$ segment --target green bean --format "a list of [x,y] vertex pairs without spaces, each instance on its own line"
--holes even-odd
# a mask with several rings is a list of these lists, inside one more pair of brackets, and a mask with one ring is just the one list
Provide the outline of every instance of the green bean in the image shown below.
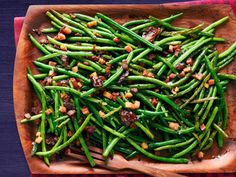
[[40,67],[44,68],[48,70],[55,70],[57,72],[67,75],[78,78],[82,80],[87,84],[90,83],[90,80],[78,73],[77,73],[70,71],[65,70],[65,69],[52,66],[48,65],[35,61],[34,60],[34,64]]
[[121,31],[128,34],[129,35],[136,39],[140,42],[145,44],[153,49],[160,50],[161,50],[161,48],[153,45],[153,44],[148,41],[144,39],[143,38],[132,31],[122,26],[108,17],[100,13],[97,13],[96,15],[107,23],[112,25],[113,26],[117,28]]
[[223,110],[223,126],[222,124],[223,129],[225,129],[227,125],[228,110],[227,109],[226,102],[223,89],[221,84],[220,83],[220,82],[214,69],[207,56],[204,57],[205,61],[210,73],[213,78],[214,79],[217,90],[221,98],[220,108]]
[[137,20],[129,21],[123,24],[124,28],[125,27],[136,25],[142,24],[150,21],[149,19],[139,19]]
[[153,78],[142,76],[128,76],[126,79],[126,80],[131,81],[143,81],[153,83],[157,85],[162,86],[165,88],[171,89],[169,88],[171,88],[170,85],[169,85],[166,83],[160,80]]
[[108,39],[101,38],[98,38],[94,39],[89,37],[68,37],[67,40],[71,42],[92,42],[106,44],[115,45],[117,44],[113,41]]
[[222,128],[217,125],[218,124],[213,123],[213,127],[217,130],[217,132],[223,136],[224,138],[228,138],[228,135],[223,131],[225,130],[220,129]]
[[30,33],[29,36],[29,37],[31,41],[42,53],[46,54],[50,54],[50,52],[41,45]]
[[182,28],[176,27],[173,26],[168,23],[158,19],[152,16],[150,16],[149,19],[151,19],[151,20],[156,22],[158,24],[164,27],[165,28],[172,30],[178,31],[182,30],[186,30],[186,28]]
[[[45,114],[46,108],[46,97],[45,93],[42,88],[32,76],[33,75],[27,74],[27,76],[28,78],[35,87],[39,92],[41,96],[42,113],[41,115],[40,132],[42,140],[41,144],[42,152],[45,153],[46,151],[45,134],[45,128],[46,112]],[[51,164],[50,163],[48,158],[46,157],[44,157],[44,160],[47,165]],[[37,153],[36,154],[37,156]]]
[[92,114],[89,114],[84,121],[80,127],[75,133],[75,135],[74,133],[72,137],[71,137],[65,142],[59,146],[54,149],[50,150],[51,151],[41,152],[37,152],[36,155],[41,156],[50,156],[56,153],[70,145],[74,140],[78,138],[78,137],[86,126],[92,117]]
[[67,48],[71,50],[82,51],[88,51],[99,50],[97,51],[101,50],[105,50],[110,51],[108,50],[117,51],[115,50],[119,51],[123,51],[126,49],[118,47],[103,46],[105,47],[95,46],[97,47],[91,46],[78,46],[69,44],[65,44],[54,39],[49,36],[47,36],[49,42],[53,44],[61,46],[62,44],[66,46]]
[[58,29],[53,27],[49,28],[45,28],[40,31],[43,33],[53,33],[58,32]]
[[147,151],[143,149],[132,140],[130,138],[126,138],[126,139],[135,149],[143,154],[148,157],[154,160],[165,162],[174,163],[187,163],[188,161],[187,159],[181,158],[180,159],[174,158],[167,158],[158,156],[148,152],[149,151]]
[[42,117],[42,116],[41,112],[40,114],[34,115],[29,118],[30,119],[26,118],[25,118],[20,121],[21,123],[25,123],[36,120]]
[[204,29],[203,32],[208,32],[221,24],[228,20],[230,18],[227,16],[213,23]]
[[[191,139],[175,144],[171,144],[173,143],[165,145],[158,147],[153,150],[157,151],[161,151],[162,150],[175,148],[180,147],[187,145],[195,140],[193,139],[195,138],[191,138]],[[168,142],[167,140],[166,142]]]
[[184,141],[181,139],[173,139],[171,140],[163,141],[159,142],[149,143],[148,146],[150,149],[154,149],[155,148],[164,146],[169,145],[171,145],[182,142]]
[[140,122],[137,121],[136,120],[135,125],[141,129],[150,139],[154,139],[154,136],[151,131],[140,123]]
[[220,79],[225,79],[236,80],[236,75],[230,74],[225,74],[219,73],[218,76]]

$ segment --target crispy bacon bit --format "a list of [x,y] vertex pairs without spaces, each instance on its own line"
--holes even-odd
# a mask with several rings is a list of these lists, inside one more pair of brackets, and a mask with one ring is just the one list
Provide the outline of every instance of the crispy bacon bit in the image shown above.
[[58,64],[56,62],[50,61],[49,61],[48,65],[52,66],[56,66]]
[[179,129],[180,125],[177,123],[173,122],[169,122],[169,128],[176,131],[177,130]]
[[179,87],[175,87],[174,88],[173,87],[171,91],[174,95],[175,94],[179,91]]
[[199,73],[192,75],[192,77],[198,80],[201,80],[202,79],[204,75],[202,73]]
[[192,67],[193,63],[193,59],[191,57],[187,59],[186,64],[191,65]]
[[146,142],[142,142],[141,145],[142,149],[146,150],[147,148],[148,150],[148,144]]
[[96,44],[94,44],[93,47],[92,52],[95,53],[96,53],[97,49],[96,51]]
[[38,137],[35,139],[35,143],[40,144],[42,141],[43,140],[42,137],[38,136],[40,137]]
[[112,99],[113,97],[113,96],[110,92],[104,91],[103,94],[103,96],[109,99]]
[[59,110],[61,113],[66,113],[67,111],[67,110],[65,106],[61,106],[60,105]]
[[70,58],[66,55],[62,55],[61,58],[62,63],[63,61],[63,65],[66,69],[68,67],[69,59]]
[[61,80],[56,84],[59,86],[61,86],[66,87],[68,84],[68,80]]
[[168,75],[165,80],[166,83],[170,82],[170,77]]
[[96,129],[96,127],[94,126],[87,126],[83,129],[89,134],[93,134]]
[[67,48],[65,44],[61,44],[60,47],[61,50],[66,51],[67,51]]
[[204,131],[206,127],[205,124],[201,124],[200,126],[200,130],[203,131]]
[[215,83],[214,79],[212,79],[208,80],[209,87],[210,86],[211,86],[215,84]]
[[67,135],[68,137],[72,137],[73,136],[73,132],[72,131],[68,131]]
[[125,102],[125,106],[126,108],[134,110],[139,108],[140,106],[140,102],[138,101],[134,101],[134,103],[129,102]]
[[66,39],[66,36],[62,33],[60,32],[57,34],[58,35],[53,38],[57,40],[59,41],[62,41]]
[[179,73],[179,77],[183,78],[184,76],[185,78],[185,73],[186,72],[182,71]]
[[57,74],[56,73],[54,70],[50,70],[48,74],[48,76],[53,77]]
[[86,106],[82,108],[81,111],[84,115],[88,115],[90,112],[88,108],[88,106],[87,108]]
[[45,140],[45,143],[50,146],[56,145],[55,144],[58,138],[57,137],[47,136]]
[[78,36],[82,36],[80,33],[76,33],[73,35]]
[[39,104],[35,105],[37,106],[32,107],[31,112],[33,115],[39,114],[41,110],[41,108]]
[[178,105],[181,103],[180,99],[178,98],[174,100],[174,103]]
[[45,111],[46,115],[49,115],[53,113],[51,112],[53,112],[51,108],[49,108]]
[[105,67],[106,75],[106,76],[110,76],[111,72],[111,69],[112,65],[111,64],[107,64],[106,69]]
[[112,100],[115,101],[116,101],[117,97],[120,95],[119,92],[112,92]]
[[148,71],[149,70],[143,70],[143,76],[148,77],[154,78],[154,74],[153,73]]
[[176,74],[172,73],[169,75],[169,77],[171,80],[175,78],[176,76]]
[[119,43],[120,41],[120,39],[116,37],[114,38],[113,39],[114,42]]
[[93,56],[89,57],[92,61],[97,61],[102,57],[98,56]]
[[39,36],[42,34],[40,30],[36,28],[37,29],[32,29],[33,32]]
[[100,111],[98,112],[100,117],[103,118],[105,117],[105,113],[102,111]]
[[187,73],[192,71],[191,67],[187,67],[182,70],[186,73]]
[[174,48],[174,55],[177,56],[178,56],[181,50],[181,49],[180,45],[175,45]]
[[128,69],[127,71],[124,72],[126,73],[123,73],[117,83],[120,84],[128,77],[129,73]]
[[45,36],[41,36],[39,40],[40,44],[48,44],[49,43],[46,37]]
[[138,91],[138,89],[136,88],[132,88],[129,90],[133,93],[137,93]]
[[72,72],[73,72],[77,73],[78,71],[78,66],[74,66],[73,68],[72,66]]
[[154,60],[156,57],[156,55],[154,54],[149,54],[148,57],[149,60]]
[[102,58],[99,58],[98,62],[103,65],[107,62]]
[[72,84],[74,89],[79,89],[80,88],[76,79],[74,78],[70,78],[70,80]]
[[127,60],[122,60],[122,67],[124,70],[128,70],[128,64]]
[[145,31],[143,32],[142,37],[151,42],[153,42],[160,33],[161,29],[160,31],[160,28],[150,27]]
[[175,67],[178,71],[182,71],[185,67],[185,64],[184,63],[180,63],[175,66]]
[[152,98],[151,101],[152,105],[155,106],[158,104],[158,100],[156,98]]
[[125,48],[126,52],[130,53],[133,49],[132,48],[130,45],[129,45],[125,46]]
[[27,113],[23,116],[27,119],[30,119],[31,117],[30,113]]
[[74,104],[73,104],[69,102],[64,102],[63,106],[66,107],[67,110],[75,110],[75,108]]
[[50,77],[46,77],[43,82],[46,86],[47,84],[47,86],[52,84],[52,78]]
[[97,21],[95,20],[87,23],[87,27],[91,28],[97,26]]
[[60,30],[61,33],[66,34],[71,34],[71,32],[72,32],[70,28],[66,26],[63,26]]
[[201,151],[199,151],[196,155],[198,160],[202,160],[204,157],[204,153]]
[[121,120],[124,124],[128,126],[137,120],[137,116],[131,111],[129,111],[121,109],[119,113]]
[[96,87],[102,87],[103,83],[103,81],[99,75],[99,77],[95,76],[92,76],[90,79],[92,83],[93,86]]
[[74,110],[69,110],[67,113],[68,116],[73,117],[74,116],[76,111]]
[[127,92],[125,95],[125,98],[129,99],[129,98],[133,97],[133,94],[131,92]]

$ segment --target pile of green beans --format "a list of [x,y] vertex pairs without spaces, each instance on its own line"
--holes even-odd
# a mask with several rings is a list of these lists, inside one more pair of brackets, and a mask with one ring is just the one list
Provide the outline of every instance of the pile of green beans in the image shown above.
[[46,14],[51,21],[52,26],[36,30],[41,32],[40,36],[29,34],[29,38],[34,46],[43,54],[33,62],[40,73],[34,75],[29,67],[27,76],[38,99],[38,112],[35,106],[26,114],[21,123],[35,122],[38,127],[32,149],[32,156],[42,157],[47,165],[51,164],[50,160],[59,155],[63,157],[66,149],[75,146],[82,149],[92,167],[96,165],[89,151],[89,146],[97,146],[103,150],[103,156],[106,161],[116,152],[122,153],[127,160],[141,155],[157,161],[171,163],[188,163],[189,159],[195,157],[199,159],[204,158],[204,153],[211,148],[215,139],[218,143],[218,147],[222,148],[224,140],[228,135],[224,132],[227,127],[228,114],[227,105],[224,94],[230,80],[236,80],[236,75],[218,73],[221,69],[233,61],[236,53],[236,43],[220,54],[215,48],[215,44],[225,42],[223,38],[214,37],[215,28],[227,21],[228,17],[223,18],[204,28],[202,23],[192,28],[185,28],[173,26],[171,22],[183,14],[178,14],[162,19],[151,16],[147,19],[139,19],[120,24],[103,14],[98,13],[93,17],[78,13],[71,14],[61,13],[51,9]]

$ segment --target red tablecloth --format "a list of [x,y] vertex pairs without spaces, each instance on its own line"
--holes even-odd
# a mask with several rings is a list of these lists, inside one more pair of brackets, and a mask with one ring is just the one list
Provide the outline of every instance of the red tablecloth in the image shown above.
[[[100,176],[107,177],[147,177],[147,175],[124,175],[118,174],[116,175],[31,175],[31,177],[102,177]],[[197,1],[183,2],[181,3],[198,4],[230,4],[232,7],[234,11],[234,12],[236,16],[236,0],[199,0],[201,1]],[[15,17],[14,20],[14,28],[15,40],[15,44],[17,45],[22,27],[24,19],[24,17]],[[231,173],[225,174],[222,173],[218,174],[186,174],[187,176],[194,177],[236,177],[236,173]]]

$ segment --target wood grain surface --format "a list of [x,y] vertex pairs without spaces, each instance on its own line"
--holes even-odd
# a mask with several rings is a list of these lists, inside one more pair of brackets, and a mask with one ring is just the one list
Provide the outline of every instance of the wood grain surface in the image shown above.
[[[21,34],[17,49],[14,73],[14,86],[13,90],[14,98],[14,104],[17,126],[25,156],[32,174],[108,174],[114,172],[98,168],[93,169],[87,166],[80,166],[74,159],[66,159],[65,161],[55,162],[49,167],[44,164],[42,160],[36,157],[31,157],[32,142],[34,139],[34,128],[30,125],[23,125],[19,123],[23,117],[25,112],[29,111],[35,97],[26,78],[27,66],[33,66],[31,62],[41,55],[28,39],[28,33],[32,33],[32,28],[42,28],[49,25],[49,21],[44,13],[51,8],[63,12],[78,12],[90,15],[94,15],[98,11],[106,14],[120,23],[135,19],[147,17],[151,15],[163,18],[181,12],[185,14],[173,24],[180,26],[187,27],[191,27],[201,23],[207,25],[218,19],[228,15],[230,18],[229,22],[223,25],[217,29],[216,36],[225,38],[228,42],[216,47],[221,51],[225,50],[231,44],[236,40],[236,19],[230,6],[228,5],[209,5],[167,4],[162,5],[87,5],[39,6],[31,6],[28,10]],[[200,161],[193,161],[188,164],[174,164],[160,163],[147,160],[140,161],[136,160],[137,165],[150,165],[158,168],[175,172],[188,173],[207,173],[230,172],[236,171],[236,142],[234,141],[236,138],[236,85],[233,81],[229,86],[226,95],[229,113],[229,123],[227,131],[230,137],[225,143],[224,148],[220,150],[215,146],[207,154],[207,159]],[[236,60],[230,65],[221,72],[236,74]],[[122,171],[122,173],[131,173],[131,171]]]

